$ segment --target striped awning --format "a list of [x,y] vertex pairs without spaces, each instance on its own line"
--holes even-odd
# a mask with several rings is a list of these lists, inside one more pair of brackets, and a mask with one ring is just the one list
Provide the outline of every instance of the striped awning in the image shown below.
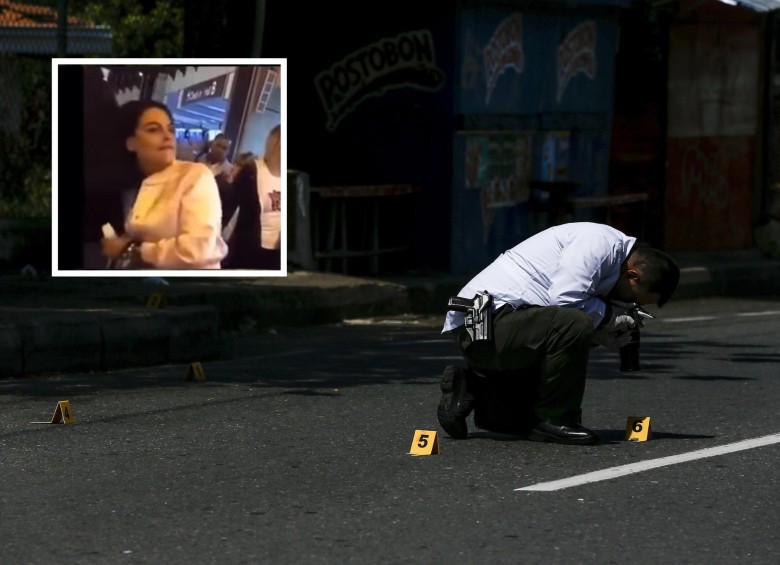
[[[156,78],[161,75],[166,75],[175,80],[177,73],[185,74],[188,67],[187,65],[100,65],[110,70],[108,81],[109,85],[116,91],[137,87],[141,86],[145,79]],[[198,66],[192,66],[194,69]]]

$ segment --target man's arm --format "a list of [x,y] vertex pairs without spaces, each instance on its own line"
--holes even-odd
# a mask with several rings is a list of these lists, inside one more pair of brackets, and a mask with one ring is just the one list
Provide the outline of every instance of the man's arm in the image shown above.
[[563,250],[557,267],[550,277],[551,283],[549,290],[550,304],[560,306],[580,309],[590,315],[595,329],[605,317],[607,307],[604,301],[595,294],[601,280],[608,277],[618,279],[620,266],[614,247],[614,243],[602,235],[594,234],[579,237]]

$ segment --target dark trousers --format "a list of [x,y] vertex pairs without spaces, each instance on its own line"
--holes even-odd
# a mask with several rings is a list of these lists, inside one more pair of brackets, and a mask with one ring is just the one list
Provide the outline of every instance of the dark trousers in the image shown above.
[[[591,317],[583,312],[572,308],[554,307],[526,307],[515,310],[509,304],[496,311],[494,318],[494,338],[492,342],[472,342],[463,326],[455,331],[456,340],[469,367],[484,377],[470,378],[468,384],[476,398],[475,417],[478,426],[499,431],[496,427],[527,429],[541,419],[559,425],[573,425],[581,423],[581,404],[584,393],[587,367],[594,331]],[[486,419],[503,423],[499,426],[480,425]]]

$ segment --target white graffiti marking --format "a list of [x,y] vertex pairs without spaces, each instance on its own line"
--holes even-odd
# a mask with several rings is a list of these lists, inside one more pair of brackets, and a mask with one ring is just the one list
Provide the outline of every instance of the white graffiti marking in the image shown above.
[[730,186],[728,178],[728,172],[733,156],[724,147],[712,152],[705,152],[697,141],[686,149],[683,160],[681,174],[681,194],[686,200],[692,196],[708,206],[721,209],[726,208],[730,201]]
[[486,104],[489,105],[491,96],[500,75],[506,70],[511,68],[515,69],[518,73],[522,73],[524,69],[524,54],[522,44],[522,21],[521,14],[516,13],[507,17],[499,24],[483,52],[486,80]]
[[573,29],[559,46],[557,52],[557,100],[559,104],[571,79],[579,73],[584,73],[589,79],[594,79],[596,74],[596,65],[595,48],[597,29],[594,21],[587,21],[580,24]]

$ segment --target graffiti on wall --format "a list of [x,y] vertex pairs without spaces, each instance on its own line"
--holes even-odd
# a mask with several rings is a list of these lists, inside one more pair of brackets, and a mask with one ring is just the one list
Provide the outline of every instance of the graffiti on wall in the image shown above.
[[486,84],[486,104],[490,105],[490,98],[500,75],[512,68],[518,73],[522,73],[525,65],[525,58],[522,43],[522,18],[520,13],[514,13],[502,20],[494,32],[484,49],[483,54]]
[[753,24],[707,23],[673,25],[670,30],[670,50],[668,74],[668,137],[691,138],[756,135],[760,122],[760,105],[756,102],[761,95],[761,76],[763,72],[761,64],[761,27]]
[[530,194],[529,184],[532,154],[531,150],[532,134],[528,131],[503,134],[479,134],[469,135],[466,140],[465,171],[466,189],[479,189],[483,220],[483,240],[487,241],[494,214],[496,209],[513,206],[527,201]]
[[665,246],[671,250],[690,249],[737,249],[751,245],[751,215],[754,160],[753,138],[725,138],[668,139],[667,154],[668,161],[665,224]]
[[436,64],[432,33],[428,29],[402,33],[392,38],[385,38],[363,47],[347,55],[316,76],[315,86],[326,114],[326,129],[333,131],[342,119],[368,98],[382,96],[389,90],[409,87],[426,91],[437,91],[444,85],[444,73]]
[[731,163],[735,155],[733,149],[727,146],[722,146],[706,152],[700,143],[691,141],[685,151],[680,172],[680,186],[682,199],[698,201],[705,206],[722,209],[728,206],[730,199],[730,183],[728,174]]
[[557,103],[561,102],[563,95],[570,81],[581,72],[591,80],[595,78],[597,69],[595,52],[596,38],[596,25],[594,21],[586,21],[576,26],[566,37],[557,49]]
[[541,180],[546,181],[565,181],[569,180],[570,141],[570,131],[552,131],[543,133],[542,146]]

